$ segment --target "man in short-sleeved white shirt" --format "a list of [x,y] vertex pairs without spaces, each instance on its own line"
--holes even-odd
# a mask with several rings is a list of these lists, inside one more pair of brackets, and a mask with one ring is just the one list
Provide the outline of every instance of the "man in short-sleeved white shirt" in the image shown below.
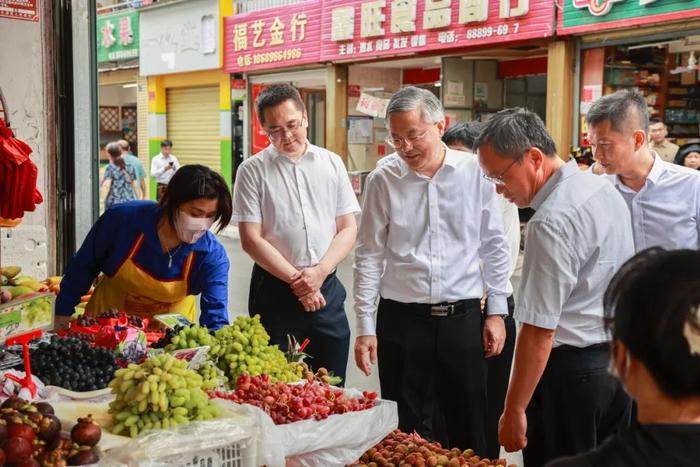
[[629,214],[624,201],[616,190],[602,178],[581,171],[573,160],[566,163],[558,157],[554,143],[536,114],[522,109],[509,109],[496,113],[485,125],[476,143],[481,165],[487,177],[496,184],[498,192],[521,208],[530,207],[537,211],[528,223],[521,283],[514,318],[522,324],[517,340],[513,372],[499,426],[499,440],[508,452],[522,449],[526,467],[540,466],[555,458],[587,451],[629,423],[631,403],[619,382],[607,372],[610,338],[605,328],[602,297],[616,270],[634,254]]
[[259,314],[272,342],[286,350],[288,335],[311,340],[305,351],[313,357],[309,362],[313,368],[324,367],[344,379],[348,357],[350,332],[344,309],[346,292],[335,274],[336,266],[352,251],[357,231],[355,216],[359,207],[342,160],[338,155],[309,143],[307,139],[308,116],[298,91],[289,84],[271,85],[262,91],[256,101],[257,115],[271,142],[270,146],[242,163],[238,170],[234,187],[233,220],[238,224],[242,246],[255,262],[250,288],[249,311],[251,315]]
[[595,102],[587,114],[590,142],[594,149],[596,157],[608,180],[613,183],[627,203],[631,216],[636,252],[656,246],[668,249],[700,249],[700,172],[664,161],[659,155],[650,149],[647,143],[647,128],[649,124],[649,115],[645,98],[637,90],[625,90],[603,97]]

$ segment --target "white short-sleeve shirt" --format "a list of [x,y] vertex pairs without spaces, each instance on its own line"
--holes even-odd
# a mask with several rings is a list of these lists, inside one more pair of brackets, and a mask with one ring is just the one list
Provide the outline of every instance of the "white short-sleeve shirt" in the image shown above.
[[606,176],[617,188],[627,203],[631,216],[636,252],[656,246],[671,250],[676,249],[700,249],[700,171],[663,161],[659,155],[655,154],[655,159],[651,170],[647,177],[644,186],[637,193],[622,183],[617,175]]
[[536,195],[530,206],[537,211],[528,223],[521,283],[514,317],[517,321],[542,328],[555,330],[554,346],[566,345],[584,347],[608,341],[610,337],[606,331],[604,323],[603,295],[613,275],[635,253],[629,212],[623,199],[614,187],[601,177],[582,172],[573,160],[561,167],[545,184]]
[[342,159],[337,154],[309,143],[306,152],[299,160],[295,161],[280,153],[271,145],[256,155],[244,161],[239,167],[234,186],[233,223],[249,222],[262,224],[262,237],[269,242],[296,268],[315,266],[326,253],[336,233],[336,217],[361,211]]

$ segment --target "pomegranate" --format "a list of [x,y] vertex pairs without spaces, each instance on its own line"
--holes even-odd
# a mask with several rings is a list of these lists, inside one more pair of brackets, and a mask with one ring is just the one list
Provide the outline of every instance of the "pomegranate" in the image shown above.
[[101,437],[101,427],[93,420],[91,415],[86,416],[88,417],[79,418],[77,423],[71,431],[71,440],[81,446],[89,446],[91,447],[97,445]]

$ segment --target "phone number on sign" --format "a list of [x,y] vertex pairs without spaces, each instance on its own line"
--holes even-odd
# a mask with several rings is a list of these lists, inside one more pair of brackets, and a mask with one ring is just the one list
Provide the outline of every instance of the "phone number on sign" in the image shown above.
[[489,26],[478,28],[469,29],[466,33],[466,38],[469,40],[487,38],[494,36],[504,36],[510,34],[517,34],[520,28],[519,23],[514,23],[513,25],[503,24],[496,26]]
[[282,61],[300,59],[304,52],[298,48],[293,49],[289,49],[278,51],[262,53],[253,55],[249,54],[237,57],[237,62],[239,66],[247,66],[261,64],[272,63]]

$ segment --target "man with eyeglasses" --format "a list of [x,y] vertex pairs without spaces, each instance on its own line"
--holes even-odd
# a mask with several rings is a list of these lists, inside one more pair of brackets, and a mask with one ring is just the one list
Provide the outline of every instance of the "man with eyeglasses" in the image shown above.
[[555,458],[587,451],[629,423],[631,404],[619,382],[606,371],[609,360],[609,336],[605,329],[602,297],[611,278],[621,265],[634,254],[630,217],[625,202],[613,187],[602,178],[580,170],[573,159],[566,163],[557,155],[555,145],[538,115],[522,109],[506,109],[495,114],[484,126],[475,144],[485,176],[495,184],[497,192],[521,208],[530,207],[536,211],[527,226],[522,277],[514,316],[522,325],[518,334],[512,375],[499,428],[499,440],[509,453],[522,449],[526,467],[540,466]]
[[[354,291],[357,326],[355,357],[358,367],[368,376],[378,359],[382,397],[398,402],[399,427],[406,432],[416,431],[429,437],[433,425],[425,410],[427,401],[434,401],[443,417],[446,433],[435,433],[444,445],[470,447],[479,452],[485,452],[486,390],[484,357],[499,355],[505,342],[504,316],[508,314],[509,255],[496,193],[493,185],[484,180],[476,158],[448,148],[440,141],[445,129],[444,112],[438,99],[428,90],[408,86],[392,96],[387,108],[388,143],[396,149],[396,155],[370,173],[367,179],[363,210],[355,257]],[[482,316],[480,301],[486,287],[488,297],[486,316]]]
[[340,156],[310,143],[307,138],[308,116],[299,92],[290,84],[275,84],[264,89],[256,99],[256,109],[259,120],[271,143],[267,148],[242,163],[238,170],[234,190],[233,220],[238,224],[242,247],[255,262],[250,286],[249,301],[249,315],[259,314],[272,342],[287,350],[288,335],[311,340],[305,351],[313,357],[308,363],[315,368],[323,367],[345,379],[350,342],[350,330],[344,307],[346,292],[335,273],[337,265],[350,253],[356,239],[357,229],[355,218],[359,206]]

